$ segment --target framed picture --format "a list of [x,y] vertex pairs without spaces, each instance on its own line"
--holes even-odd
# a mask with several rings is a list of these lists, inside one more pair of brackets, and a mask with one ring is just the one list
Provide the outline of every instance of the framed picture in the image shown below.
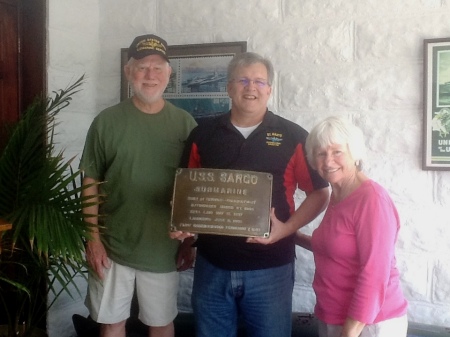
[[424,40],[424,114],[423,119],[424,123],[423,158],[423,170],[450,170],[450,38],[443,38],[441,39],[428,39]]
[[[245,41],[235,42],[181,45],[168,46],[168,52],[170,63],[172,67],[172,73],[167,87],[163,95],[166,100],[179,107],[184,109],[193,115],[195,119],[207,117],[226,112],[230,109],[231,102],[228,96],[226,88],[227,84],[227,67],[229,62],[235,55],[246,51],[247,44]],[[132,95],[131,89],[124,75],[123,68],[128,60],[127,52],[128,48],[121,48],[121,65],[122,69],[121,86],[121,100],[128,98]]]

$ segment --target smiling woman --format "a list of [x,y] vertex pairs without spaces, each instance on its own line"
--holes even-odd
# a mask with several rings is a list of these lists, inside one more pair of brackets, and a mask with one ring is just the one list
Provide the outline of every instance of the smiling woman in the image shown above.
[[360,186],[362,182],[368,179],[362,172],[362,165],[365,160],[366,154],[363,135],[360,129],[345,120],[335,117],[329,117],[313,129],[307,139],[305,146],[309,163],[326,180],[332,185],[333,191],[330,202],[335,203],[340,201],[345,198]]
[[396,267],[395,246],[400,226],[399,217],[395,206],[385,189],[364,175],[361,166],[365,151],[364,142],[361,130],[346,120],[335,117],[329,117],[314,127],[306,140],[307,157],[312,167],[318,171],[319,175],[330,183],[332,188],[330,203],[321,223],[311,237],[297,232],[297,244],[313,252],[316,268],[313,285],[317,300],[315,313],[319,320],[319,337],[355,337],[359,336],[378,337],[407,336],[407,302],[402,293],[399,272]]

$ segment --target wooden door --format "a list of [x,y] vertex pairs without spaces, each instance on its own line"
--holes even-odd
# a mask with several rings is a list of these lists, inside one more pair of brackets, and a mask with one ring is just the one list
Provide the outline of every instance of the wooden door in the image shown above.
[[19,48],[18,50],[19,35],[18,31],[19,27],[19,17],[18,2],[11,0],[0,0],[0,125],[4,125],[18,120],[19,114]]
[[0,152],[6,140],[5,125],[16,122],[25,108],[33,101],[35,97],[46,93],[46,60],[45,55],[46,49],[46,0],[0,0]]
[[[0,0],[0,155],[6,142],[7,135],[4,125],[18,121],[27,106],[38,96],[46,93],[46,12],[47,0]],[[18,304],[13,302],[14,296],[8,291],[4,282],[0,286],[0,296],[10,308]],[[5,308],[0,302],[0,325],[7,323]],[[39,326],[44,330],[46,325],[46,318],[44,314]],[[47,284],[42,284],[42,294],[46,293]],[[41,303],[46,304],[46,299],[44,295]]]

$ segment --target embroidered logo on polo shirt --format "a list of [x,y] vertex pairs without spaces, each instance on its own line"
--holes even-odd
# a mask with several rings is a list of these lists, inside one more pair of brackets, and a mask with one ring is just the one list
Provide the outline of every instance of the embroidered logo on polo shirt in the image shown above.
[[274,146],[276,147],[281,145],[283,136],[282,134],[273,132],[268,132],[266,135],[266,144],[269,146]]

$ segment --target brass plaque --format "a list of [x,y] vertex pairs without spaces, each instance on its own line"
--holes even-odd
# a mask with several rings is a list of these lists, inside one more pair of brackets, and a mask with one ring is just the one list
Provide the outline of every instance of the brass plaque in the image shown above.
[[208,169],[191,169],[179,168],[176,173],[172,205],[171,231],[181,231],[195,233],[201,233],[251,237],[255,236],[268,238],[270,230],[270,217],[272,186],[272,175],[268,173],[234,170]]

